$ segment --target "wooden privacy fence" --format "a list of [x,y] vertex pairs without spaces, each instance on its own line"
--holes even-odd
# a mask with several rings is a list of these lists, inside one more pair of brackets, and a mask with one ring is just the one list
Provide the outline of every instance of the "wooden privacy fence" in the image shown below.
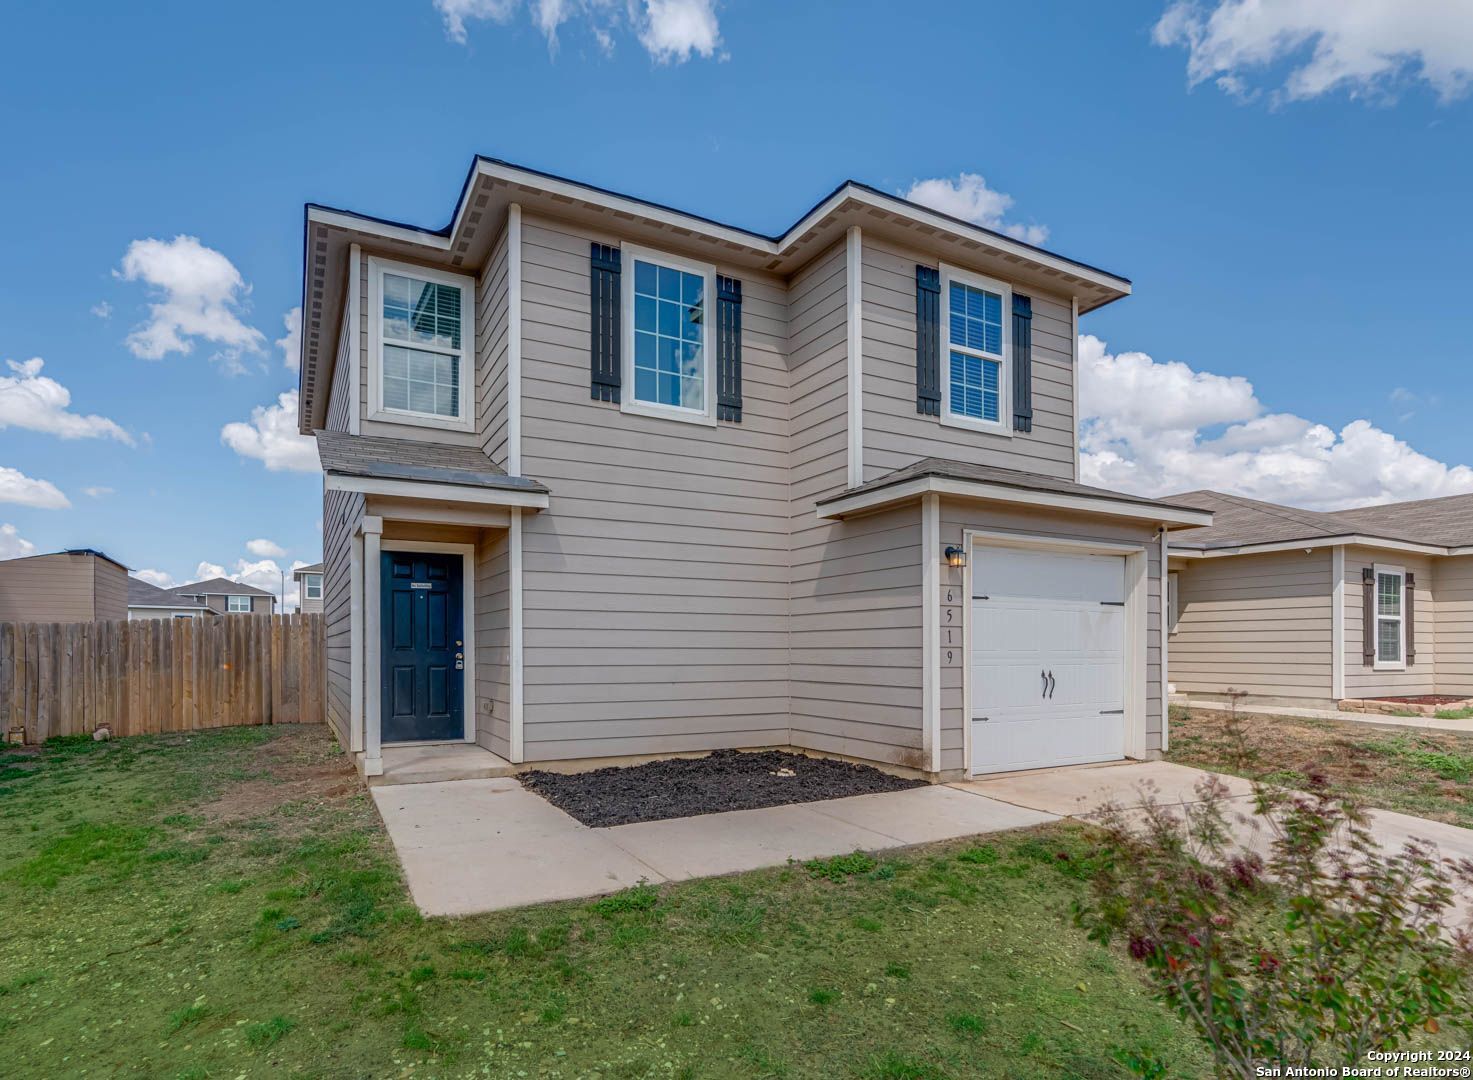
[[0,718],[7,728],[24,727],[26,742],[39,742],[53,736],[89,734],[104,723],[118,736],[241,725],[322,722],[324,710],[324,622],[320,613],[57,623],[0,623]]

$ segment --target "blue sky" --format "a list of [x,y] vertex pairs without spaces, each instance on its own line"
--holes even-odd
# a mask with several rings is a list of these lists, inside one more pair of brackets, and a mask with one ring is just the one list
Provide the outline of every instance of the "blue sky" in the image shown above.
[[1069,4],[819,4],[692,0],[400,0],[394,3],[26,5],[10,13],[0,52],[0,122],[8,135],[0,182],[7,238],[0,252],[0,387],[0,555],[97,545],[132,566],[185,582],[204,562],[265,585],[275,569],[319,558],[320,479],[271,408],[296,382],[277,343],[299,298],[302,203],[310,200],[437,227],[446,222],[472,154],[482,152],[766,231],[778,231],[848,176],[1048,241],[1046,246],[1133,278],[1136,295],[1083,320],[1087,476],[1116,486],[1153,492],[1208,485],[1315,506],[1473,491],[1465,419],[1473,368],[1470,338],[1473,14],[1426,0]]

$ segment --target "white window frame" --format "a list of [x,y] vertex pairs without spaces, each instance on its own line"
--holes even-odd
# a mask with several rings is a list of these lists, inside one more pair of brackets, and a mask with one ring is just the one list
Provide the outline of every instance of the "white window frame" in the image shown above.
[[[623,413],[655,417],[716,427],[716,369],[714,324],[716,316],[716,273],[715,266],[624,242],[621,246],[621,375],[622,387],[620,408]],[[704,277],[703,302],[704,308],[702,349],[705,402],[702,410],[635,400],[634,354],[635,330],[634,310],[635,306],[635,259],[665,266]]]
[[[254,598],[250,595],[246,594],[227,594],[227,605],[226,609],[227,613],[253,613],[253,608]],[[240,608],[235,607],[235,602],[240,600],[245,601],[245,608]]]
[[[1005,282],[942,263],[940,268],[941,284],[940,307],[941,341],[941,392],[942,396],[940,422],[945,425],[969,429],[1007,437],[1012,437],[1011,371],[1012,339],[1012,287]],[[999,420],[990,421],[952,412],[950,394],[950,368],[953,345],[950,339],[950,287],[952,282],[996,293],[1002,297],[1002,354],[998,356],[964,346],[957,346],[957,351],[999,362]]]
[[[369,420],[466,432],[476,430],[471,389],[476,377],[475,348],[475,281],[471,277],[422,266],[369,256],[367,260],[369,296],[369,333],[368,366]],[[461,292],[461,355],[457,417],[386,407],[383,402],[383,279],[386,272],[459,288]],[[451,356],[446,350],[425,345],[425,350]]]
[[[1374,657],[1373,671],[1406,671],[1406,623],[1407,607],[1406,574],[1405,568],[1399,565],[1373,564],[1373,600],[1372,605]],[[1400,614],[1396,616],[1382,616],[1379,610],[1380,579],[1383,575],[1395,577],[1399,582],[1399,600]],[[1380,623],[1393,621],[1397,624],[1399,641],[1398,660],[1381,660]]]
[[[303,598],[310,600],[321,600],[323,596],[323,575],[318,573],[303,574]],[[315,579],[316,593],[312,594],[312,586]]]

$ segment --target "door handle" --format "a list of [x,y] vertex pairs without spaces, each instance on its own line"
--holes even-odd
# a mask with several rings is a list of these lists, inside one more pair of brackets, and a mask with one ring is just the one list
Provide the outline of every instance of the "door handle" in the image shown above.
[[1048,674],[1041,669],[1040,674],[1042,682],[1041,693],[1041,697],[1047,698],[1048,694]]
[[1046,697],[1050,699],[1052,698],[1056,687],[1056,680],[1051,671],[1051,670],[1047,673],[1047,677],[1049,685]]

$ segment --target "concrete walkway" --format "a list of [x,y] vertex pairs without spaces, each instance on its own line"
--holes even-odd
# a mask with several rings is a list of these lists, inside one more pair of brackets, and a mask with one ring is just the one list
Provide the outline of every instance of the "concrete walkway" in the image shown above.
[[941,786],[810,803],[593,829],[582,824],[509,777],[371,788],[371,793],[399,855],[415,903],[425,915],[461,915],[603,894],[646,881],[657,883],[726,874],[859,850],[874,851],[1046,823],[1059,816]]
[[[462,915],[608,893],[645,881],[657,883],[728,874],[857,850],[876,851],[1036,825],[1071,817],[1087,817],[1107,801],[1137,807],[1146,789],[1166,803],[1194,803],[1202,771],[1166,762],[1131,762],[1103,766],[1057,769],[834,800],[592,829],[507,777],[372,788],[371,793],[399,855],[414,901],[425,915]],[[1473,830],[1377,809],[1370,812],[1372,833],[1390,851],[1414,835],[1433,842],[1448,856],[1473,858]],[[1231,796],[1248,814],[1251,785],[1241,778],[1222,776]]]

